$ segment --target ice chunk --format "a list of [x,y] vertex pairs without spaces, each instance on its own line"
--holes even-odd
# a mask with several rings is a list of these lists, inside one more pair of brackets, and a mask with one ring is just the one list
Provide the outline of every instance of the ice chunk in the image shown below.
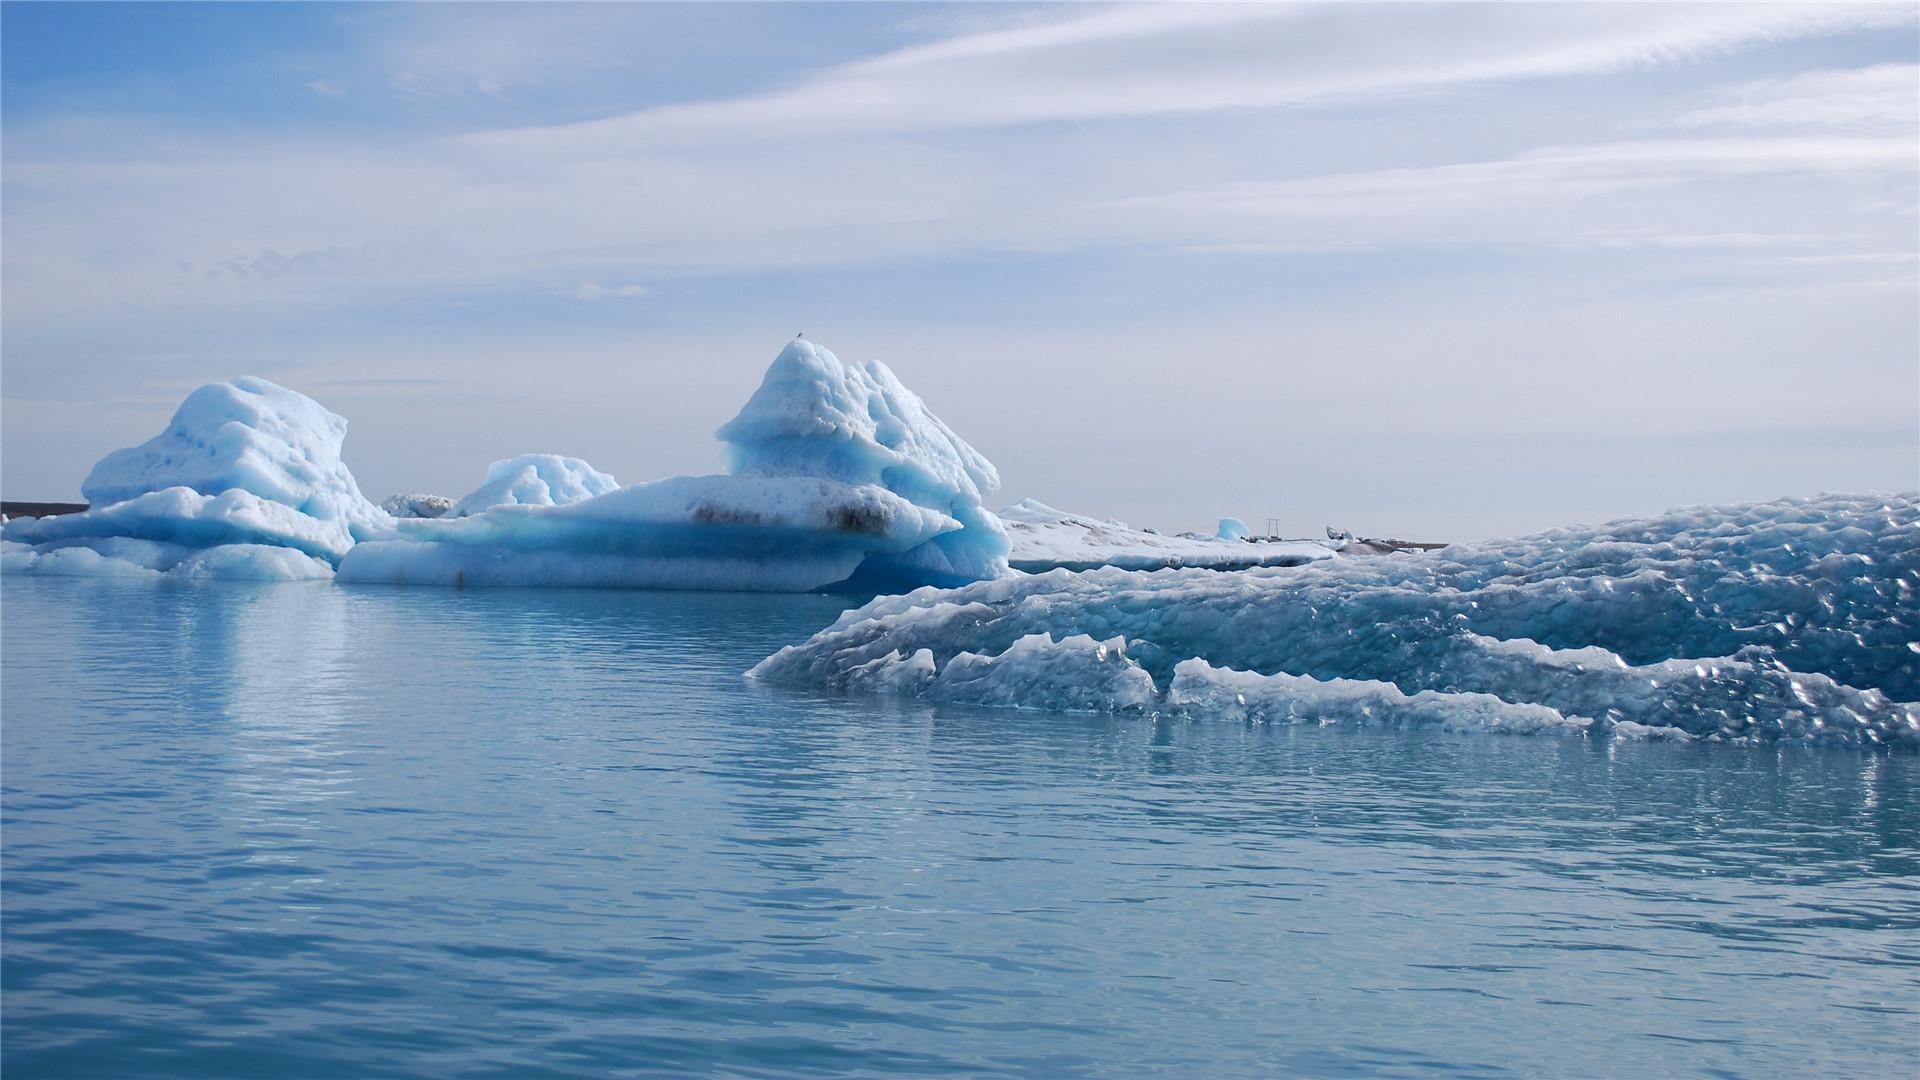
[[1367,727],[1432,727],[1444,730],[1516,733],[1583,733],[1592,723],[1586,717],[1568,716],[1544,705],[1510,702],[1490,693],[1448,693],[1425,689],[1409,694],[1390,682],[1376,680],[1322,679],[1278,673],[1269,675],[1215,668],[1202,659],[1190,658],[1177,665],[1165,700],[1170,710],[1196,716],[1281,723],[1338,724]]
[[158,579],[160,572],[140,560],[109,554],[84,546],[62,547],[41,551],[29,546],[10,543],[0,557],[0,571],[9,574],[33,573],[54,576],[120,577]]
[[404,539],[356,545],[340,566],[340,580],[407,584],[564,586],[809,591],[847,580],[875,553],[907,552],[958,526],[954,520],[875,486],[804,477],[682,477],[636,485],[563,507],[503,506],[469,518],[397,522]]
[[939,665],[928,648],[906,656],[894,650],[840,673],[833,683],[843,689],[910,693],[938,700],[974,705],[1077,712],[1142,711],[1157,701],[1153,679],[1126,655],[1125,641],[1117,637],[1101,643],[1084,634],[1056,642],[1044,633],[1024,636],[996,656],[961,652]]
[[260,378],[244,377],[200,387],[182,403],[164,432],[138,447],[113,452],[98,462],[81,487],[95,509],[168,488],[184,487],[209,497],[236,489],[293,509],[320,522],[338,522],[344,531],[363,533],[382,524],[383,514],[362,496],[352,475],[339,456],[348,422],[303,395]]
[[234,580],[275,581],[328,580],[334,577],[334,567],[327,562],[285,547],[243,544],[227,544],[204,549],[193,553],[170,570],[174,575]]
[[156,578],[162,574],[178,577],[265,581],[328,580],[334,575],[332,564],[289,547],[244,543],[222,544],[201,548],[129,537],[84,537],[32,546],[9,542],[0,557],[0,571],[46,575]]
[[482,486],[460,500],[444,515],[415,515],[430,516],[467,517],[502,505],[554,506],[571,504],[616,490],[620,487],[611,475],[597,471],[582,459],[550,454],[532,453],[494,462],[488,469]]
[[[499,504],[462,518],[397,521],[397,539],[359,544],[341,563],[341,580],[394,583],[572,585],[801,591],[837,587],[906,588],[927,584],[955,585],[1006,573],[1007,533],[980,501],[998,485],[993,466],[942,423],[880,363],[845,364],[824,348],[796,340],[780,354],[743,410],[718,433],[727,443],[731,475],[668,478],[557,505]],[[496,466],[497,480],[526,472],[516,459]]]
[[1152,530],[1138,530],[1057,509],[1031,498],[998,511],[1011,540],[1010,566],[1033,574],[1061,568],[1079,570],[1108,566],[1130,569],[1154,569],[1174,567],[1206,567],[1216,569],[1240,569],[1257,566],[1294,566],[1334,557],[1332,549],[1317,542],[1285,541],[1251,543],[1190,536],[1166,536]]
[[781,352],[738,415],[719,429],[716,436],[728,445],[729,470],[737,475],[826,477],[852,484],[879,484],[915,502],[951,513],[961,501],[977,504],[1000,485],[994,466],[947,427],[879,361],[845,363],[824,347],[796,339]]
[[[1334,560],[1290,570],[1050,573],[878,599],[756,666],[754,676],[776,682],[928,694],[946,684],[948,701],[966,697],[944,674],[961,654],[1027,670],[998,677],[1042,704],[1103,700],[1089,674],[1054,662],[1029,640],[1124,639],[1126,657],[1155,682],[1155,708],[1177,714],[1298,722],[1423,724],[1491,730],[1686,736],[1719,740],[1920,744],[1920,602],[1920,505],[1914,496],[1824,496],[1814,499],[1705,508],[1392,558]],[[910,657],[918,675],[880,678]]]
[[1217,526],[1217,537],[1222,540],[1231,541],[1244,541],[1251,537],[1251,531],[1245,523],[1236,517],[1221,517]]
[[[112,452],[95,466],[82,488],[93,505],[86,512],[6,522],[4,538],[32,549],[10,552],[5,568],[20,573],[126,573],[116,562],[144,571],[275,579],[317,577],[314,560],[327,571],[360,538],[390,530],[391,517],[365,500],[339,454],[347,423],[309,398],[261,379],[245,377],[199,388],[184,401],[163,433],[139,447]],[[291,555],[264,557],[253,548],[289,548]],[[239,548],[195,558],[196,551]]]
[[318,520],[286,505],[234,487],[215,495],[205,495],[186,487],[169,487],[80,513],[9,522],[4,533],[9,540],[37,545],[64,544],[98,538],[122,537],[162,542],[186,548],[209,547],[226,543],[283,546],[332,561],[340,558],[354,542],[351,534],[341,520]]
[[379,505],[381,509],[397,518],[436,518],[444,516],[454,507],[456,500],[444,496],[420,493],[409,493],[390,496]]
[[882,362],[846,363],[824,348],[798,339],[782,351],[740,413],[716,433],[726,444],[731,473],[741,477],[821,477],[855,485],[877,486],[951,519],[955,526],[905,552],[877,552],[859,568],[862,580],[879,588],[931,583],[951,584],[999,576],[1006,571],[1009,543],[1004,528],[982,501],[1000,486],[996,468],[941,421]]
[[1027,498],[1001,509],[998,516],[1007,524],[1051,525],[1071,522],[1091,527],[1102,524],[1094,519],[1056,508],[1037,499]]

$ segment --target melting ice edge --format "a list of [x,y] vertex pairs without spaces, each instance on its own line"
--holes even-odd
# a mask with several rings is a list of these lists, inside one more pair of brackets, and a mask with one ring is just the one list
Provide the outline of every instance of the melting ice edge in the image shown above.
[[[106,456],[83,484],[87,513],[6,522],[0,568],[10,574],[100,575],[161,580],[208,577],[436,584],[891,591],[752,669],[759,681],[992,707],[1149,713],[1195,718],[1752,742],[1791,740],[1920,748],[1920,501],[1913,495],[1835,495],[1703,508],[1445,549],[1432,555],[1341,559],[1315,544],[1261,550],[1275,562],[1311,564],[1235,571],[1122,569],[1137,565],[1233,563],[1250,549],[1228,539],[1183,540],[1121,529],[1092,557],[1056,549],[1094,523],[1028,502],[1004,522],[983,503],[999,485],[994,466],[938,419],[880,363],[850,364],[807,342],[784,349],[740,415],[720,429],[730,471],[624,486],[577,458],[533,453],[493,464],[478,490],[456,502],[408,496],[398,516],[367,501],[339,456],[347,422],[299,393],[250,377],[200,388],[153,441]],[[1025,574],[1008,568],[1016,562],[1111,563],[1103,569]],[[429,504],[441,517],[403,516]]]

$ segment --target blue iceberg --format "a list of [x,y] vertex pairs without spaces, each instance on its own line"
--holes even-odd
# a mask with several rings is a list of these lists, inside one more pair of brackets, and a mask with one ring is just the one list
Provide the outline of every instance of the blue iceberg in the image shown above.
[[764,660],[751,674],[770,683],[910,694],[935,700],[1060,710],[1129,711],[1287,723],[1336,723],[1757,742],[1790,739],[1855,744],[1920,745],[1920,509],[1915,496],[1834,496],[1704,508],[1412,555],[1329,560],[1294,569],[1053,572],[875,599],[812,638]]
[[244,377],[201,387],[187,397],[163,433],[137,447],[115,451],[97,463],[81,488],[91,507],[84,513],[6,522],[1,563],[7,572],[144,575],[158,573],[271,580],[331,578],[335,564],[358,540],[389,531],[392,517],[365,499],[340,456],[347,422],[303,395],[263,379]]
[[1223,570],[1265,566],[1295,566],[1336,557],[1333,548],[1315,541],[1247,541],[1187,534],[1171,536],[1061,510],[1031,498],[1001,509],[998,515],[1011,537],[1010,565],[1017,570],[1035,574],[1055,569],[1085,570],[1108,566],[1133,570],[1204,567]]
[[596,470],[582,459],[551,454],[532,453],[494,462],[488,469],[482,486],[461,499],[441,514],[420,513],[417,506],[408,517],[468,517],[499,506],[514,505],[543,506],[566,505],[617,490],[620,484],[610,475]]
[[[487,486],[442,518],[396,520],[389,536],[356,545],[339,564],[342,581],[454,585],[593,586],[790,591],[951,586],[1005,575],[1009,545],[1005,529],[982,502],[999,484],[992,465],[930,412],[882,363],[846,364],[824,348],[797,339],[780,353],[741,413],[717,432],[727,446],[727,475],[673,478],[621,488],[575,459],[519,458],[495,465]],[[502,498],[500,490],[537,486],[552,497]],[[541,474],[542,463],[574,462],[561,470]],[[610,490],[590,494],[598,476]]]
[[382,501],[379,508],[397,518],[435,518],[447,515],[455,505],[457,500],[435,494],[415,492],[393,495]]

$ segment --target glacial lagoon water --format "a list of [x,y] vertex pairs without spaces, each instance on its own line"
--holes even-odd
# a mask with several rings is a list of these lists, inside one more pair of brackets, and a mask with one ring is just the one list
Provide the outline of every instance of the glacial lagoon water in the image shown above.
[[844,602],[816,596],[221,585],[11,577],[0,583],[0,986],[7,1077],[593,1077],[627,1075],[1436,1076],[1895,1076],[1920,1068],[1920,755],[1346,730],[966,710],[770,689],[740,679],[752,662],[830,622]]

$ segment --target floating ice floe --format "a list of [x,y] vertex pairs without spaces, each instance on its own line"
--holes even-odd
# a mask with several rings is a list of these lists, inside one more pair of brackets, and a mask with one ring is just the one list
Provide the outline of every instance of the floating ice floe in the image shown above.
[[1793,739],[1856,744],[1920,744],[1920,507],[1914,496],[1824,496],[1814,499],[1706,508],[1390,558],[1337,560],[1292,570],[1049,573],[879,598],[757,665],[752,676],[773,683],[913,694],[951,702],[1051,709],[1140,711],[1289,723],[1381,725],[1763,741]]
[[[1294,566],[1334,557],[1331,548],[1317,542],[1289,541],[1249,543],[1236,539],[1163,535],[1060,510],[1030,498],[998,511],[1011,540],[1010,566],[1032,574],[1057,569],[1082,570],[1104,567],[1138,570],[1186,567],[1237,569],[1259,566]],[[1223,530],[1235,519],[1222,519]]]
[[[416,584],[590,586],[801,591],[838,587],[882,589],[966,583],[1007,573],[1008,536],[981,501],[999,485],[993,466],[942,423],[882,363],[849,364],[810,342],[796,341],[782,351],[741,413],[717,432],[727,445],[728,475],[669,478],[571,500],[560,498],[551,476],[532,469],[553,497],[553,506],[515,499],[492,504],[466,516],[396,521],[393,537],[357,545],[340,564],[340,580]],[[497,464],[484,491],[520,483],[531,457]]]
[[305,396],[262,379],[245,377],[199,388],[182,403],[164,432],[140,446],[111,453],[96,465],[81,488],[91,506],[86,512],[5,523],[6,550],[0,560],[7,572],[140,575],[154,573],[257,579],[330,578],[334,565],[356,541],[390,529],[391,517],[363,497],[339,455],[347,422]]

